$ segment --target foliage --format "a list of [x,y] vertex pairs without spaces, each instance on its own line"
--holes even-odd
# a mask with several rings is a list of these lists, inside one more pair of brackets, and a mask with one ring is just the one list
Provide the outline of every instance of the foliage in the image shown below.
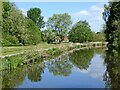
[[[31,20],[27,20],[26,18],[19,9],[18,10],[14,3],[5,2],[4,2],[3,6],[5,10],[3,11],[5,11],[9,14],[5,14],[3,13],[2,31],[2,45],[4,46],[8,45],[6,46],[15,45],[24,45],[28,44],[32,45],[40,43],[41,39],[41,34],[38,27],[36,27],[35,23]],[[10,11],[9,9],[5,9],[9,7],[8,3],[10,4]]]
[[52,48],[54,49],[50,49],[46,51],[47,54],[56,55],[56,54],[60,54],[61,52],[62,51],[57,48]]
[[54,33],[52,29],[48,29],[50,30],[47,30],[46,36],[48,44],[51,44],[49,43],[55,41],[56,35],[55,31]]
[[29,8],[31,9],[27,11],[27,16],[32,20],[33,20],[36,25],[37,25],[39,29],[44,28],[45,24],[45,21],[44,23],[43,18],[45,17],[41,16],[41,10],[38,8]]
[[120,38],[119,40],[120,36],[119,38],[120,32],[120,27],[119,29],[120,22],[119,24],[120,18],[120,1],[118,2],[109,2],[109,3],[108,7],[107,5],[104,5],[104,8],[103,17],[106,23],[106,28],[105,32],[108,43],[109,42],[108,46],[118,48],[118,45],[120,45]]
[[59,36],[56,38],[59,38],[59,42],[61,42],[67,34],[67,33],[70,28],[71,23],[72,25],[71,16],[69,14],[65,13],[63,14],[55,14],[51,17],[48,19],[47,24],[48,25],[46,25],[48,29],[50,29],[54,32],[56,32],[56,36]]
[[80,21],[76,23],[69,32],[69,36],[68,36],[70,41],[75,43],[76,42],[80,42],[80,43],[84,42],[89,41],[89,42],[93,40],[93,34],[87,21]]
[[104,33],[100,32],[94,33],[93,31],[93,35],[94,39],[93,40],[94,42],[99,41],[105,42],[106,39]]

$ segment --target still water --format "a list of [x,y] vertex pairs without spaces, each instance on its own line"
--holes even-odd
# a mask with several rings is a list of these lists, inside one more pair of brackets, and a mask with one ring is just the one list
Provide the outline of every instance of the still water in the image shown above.
[[2,76],[1,74],[2,80],[2,88],[120,88],[120,55],[118,52],[114,51],[107,50],[104,48],[98,48],[100,49],[83,50],[77,51],[72,52],[74,53],[68,53],[64,55],[59,56],[49,60],[43,61],[45,62],[35,64],[33,65],[29,65],[22,67],[18,68],[17,70],[7,71],[2,72]]

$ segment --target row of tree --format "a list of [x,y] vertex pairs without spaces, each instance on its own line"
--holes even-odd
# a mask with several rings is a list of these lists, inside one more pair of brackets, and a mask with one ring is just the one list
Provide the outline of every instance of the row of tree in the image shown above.
[[[35,45],[41,42],[42,41],[47,41],[48,43],[52,43],[55,41],[59,42],[60,43],[66,38],[70,38],[68,39],[72,42],[82,42],[101,41],[105,41],[105,39],[103,33],[95,33],[91,31],[89,23],[86,21],[80,21],[75,24],[72,27],[72,22],[71,17],[68,13],[58,14],[53,14],[53,16],[49,18],[47,22],[45,24],[44,18],[45,17],[41,16],[41,10],[38,8],[29,8],[31,9],[27,11],[27,17],[21,13],[23,12],[19,10],[14,3],[4,2],[1,3],[2,9],[2,45],[6,46],[6,45],[10,46],[8,45]],[[41,29],[45,27],[45,30],[41,30]],[[104,38],[101,38],[102,37]],[[97,38],[99,39],[96,39]]]

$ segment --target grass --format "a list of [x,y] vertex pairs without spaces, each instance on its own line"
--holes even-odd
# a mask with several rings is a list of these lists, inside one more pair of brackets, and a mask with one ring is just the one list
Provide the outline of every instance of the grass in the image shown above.
[[46,43],[41,43],[37,45],[29,46],[18,46],[6,47],[2,47],[2,56],[7,55],[18,53],[20,53],[26,51],[37,50],[46,49],[50,48],[57,47],[64,45],[69,45],[69,43],[53,44],[48,44],[45,42]]
[[[40,63],[43,59],[57,55],[61,55],[59,54],[75,49],[85,47],[89,47],[85,44],[79,45],[73,44],[71,47],[70,43],[53,44],[42,43],[38,44],[40,45],[32,46],[21,46],[17,47],[19,46],[15,47],[2,47],[4,51],[3,50],[4,54],[3,52],[4,56],[6,54],[8,55],[8,53],[11,54],[19,52],[23,52],[24,50],[24,53],[18,55],[14,55],[9,57],[8,56],[4,58],[2,60],[2,68],[0,68],[0,70],[13,69],[17,68],[19,66],[26,64],[28,64],[32,62],[35,63],[33,62],[40,61]],[[43,49],[45,50],[40,50]],[[39,50],[41,51],[38,51]]]

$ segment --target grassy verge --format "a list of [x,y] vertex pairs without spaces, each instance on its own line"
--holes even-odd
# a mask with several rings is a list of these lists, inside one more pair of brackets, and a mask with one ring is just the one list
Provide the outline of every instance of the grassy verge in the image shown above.
[[6,47],[2,47],[2,56],[7,55],[18,53],[29,51],[37,49],[36,50],[46,49],[50,48],[57,47],[65,45],[70,45],[67,43],[63,43],[59,45],[60,44],[49,44],[45,43],[41,43],[35,46],[18,46]]
[[[53,47],[53,48],[40,51],[39,51],[35,49],[30,49],[29,51],[27,47],[27,50],[22,54],[16,55],[8,57],[3,58],[2,61],[2,70],[10,69],[14,69],[22,65],[30,64],[32,62],[37,62],[37,61],[41,62],[45,59],[49,57],[56,56],[56,55],[60,55],[60,54],[65,52],[68,51],[75,49],[83,49],[95,47],[101,47],[106,45],[104,44],[105,45],[101,44],[95,44],[97,45],[91,44],[83,44],[79,45],[73,44],[71,47],[70,44],[65,44],[67,45],[63,44],[59,44],[61,45],[55,44],[57,45],[50,45],[49,48],[52,47]],[[49,47],[44,45],[44,48],[48,48]]]

